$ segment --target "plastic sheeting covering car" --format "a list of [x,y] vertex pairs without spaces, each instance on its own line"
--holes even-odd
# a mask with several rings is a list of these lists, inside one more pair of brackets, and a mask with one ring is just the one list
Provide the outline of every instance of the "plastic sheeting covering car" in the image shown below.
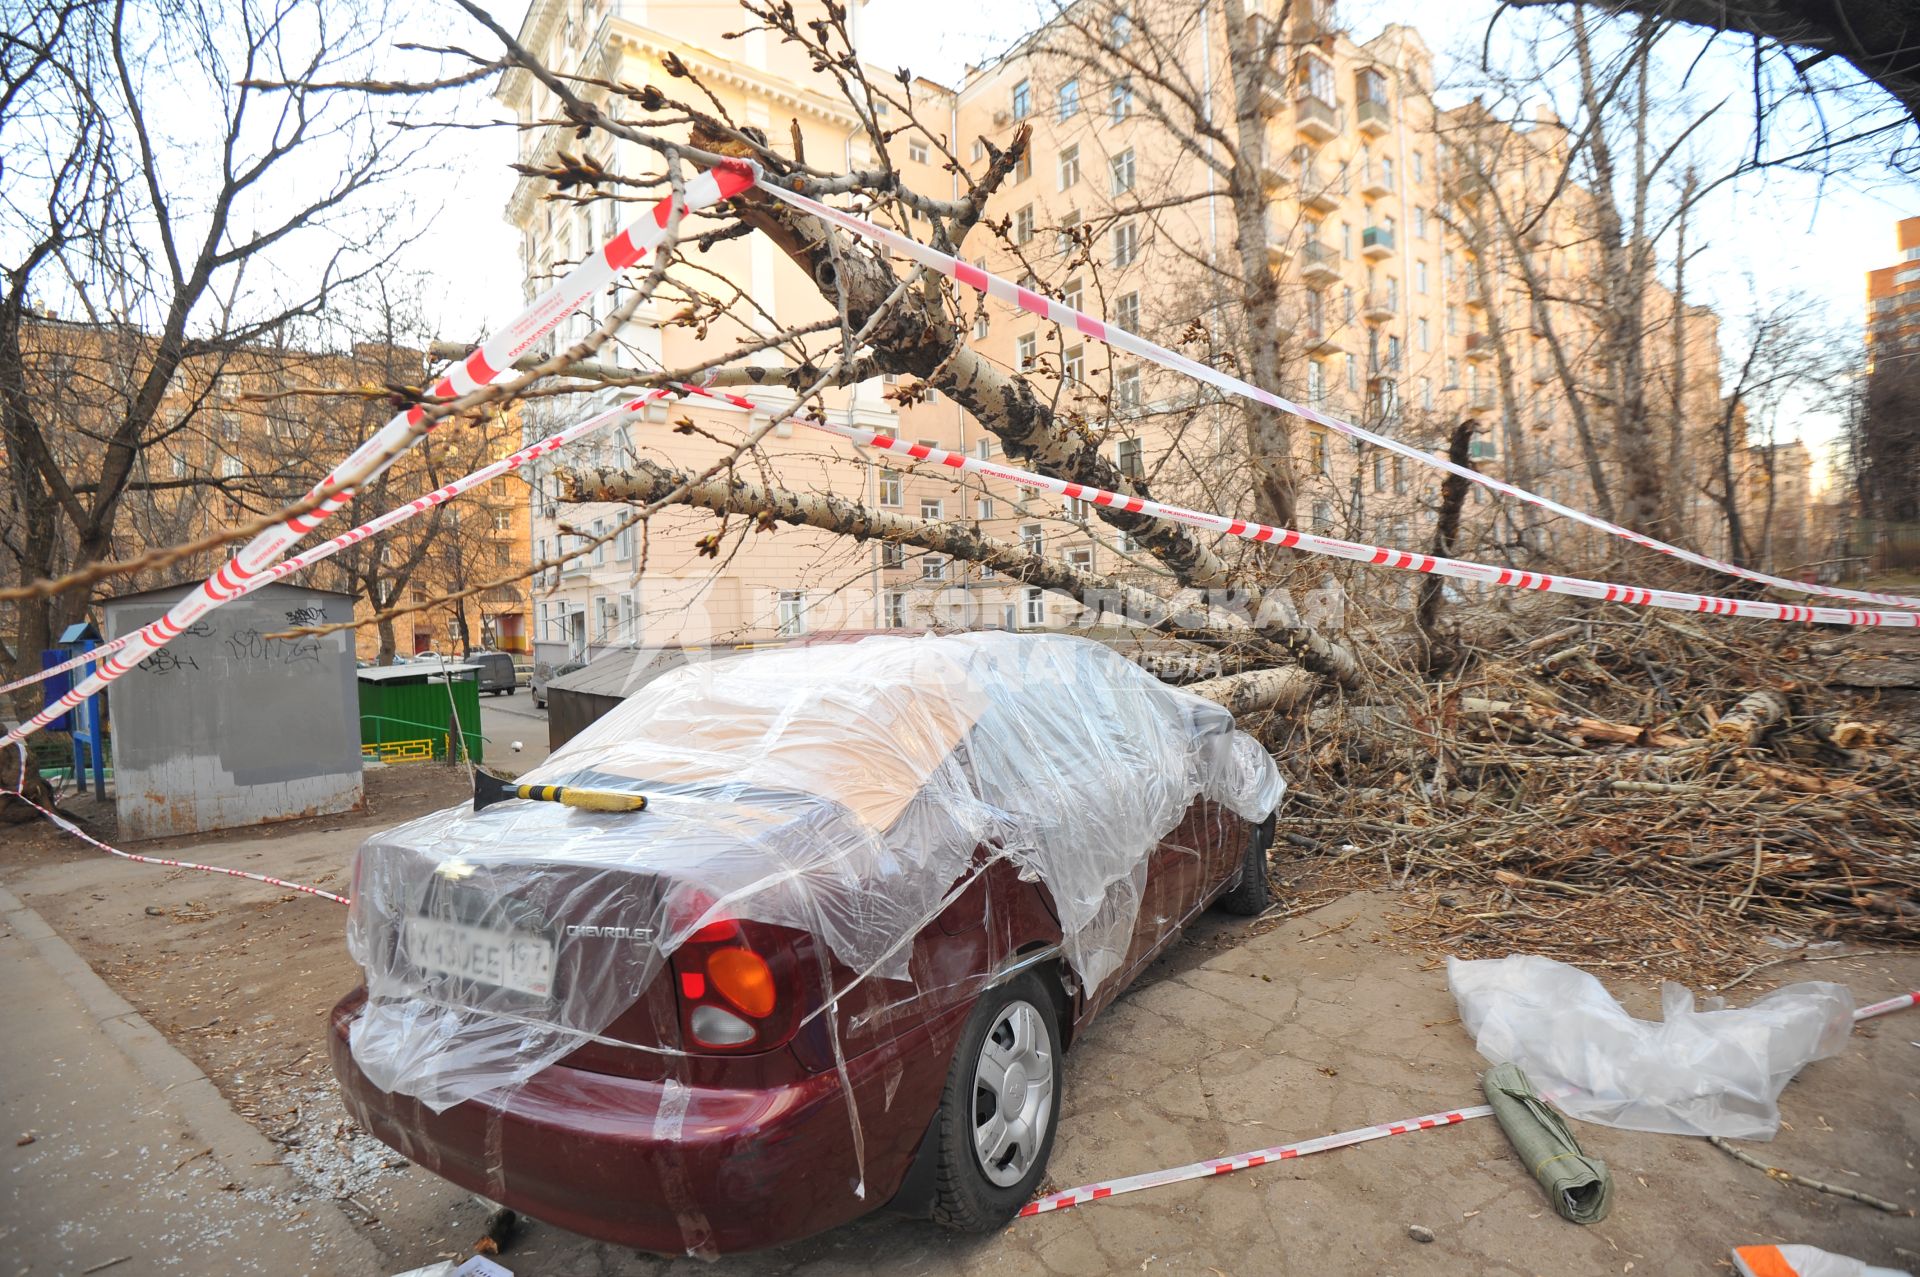
[[682,668],[653,681],[522,780],[645,792],[646,812],[615,816],[533,801],[437,812],[371,838],[357,854],[348,946],[366,973],[368,1006],[351,1031],[352,1058],[375,1084],[441,1111],[471,1096],[519,1083],[605,1032],[691,936],[728,919],[787,926],[814,936],[861,978],[905,979],[907,947],[987,847],[1047,885],[1060,919],[1065,957],[1090,989],[1117,972],[1140,907],[1149,853],[1199,796],[1255,821],[1275,810],[1285,786],[1267,753],[1221,707],[1166,686],[1103,645],[1075,638],[987,633],[774,650]]

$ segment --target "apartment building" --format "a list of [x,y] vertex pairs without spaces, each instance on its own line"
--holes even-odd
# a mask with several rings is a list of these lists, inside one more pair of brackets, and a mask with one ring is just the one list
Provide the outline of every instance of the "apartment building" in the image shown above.
[[1896,347],[1909,350],[1920,348],[1920,217],[1900,219],[1896,226],[1896,248],[1898,256],[1895,264],[1867,272],[1867,342],[1869,363]]
[[[144,551],[191,543],[284,505],[321,478],[328,459],[348,453],[382,424],[393,409],[386,400],[334,394],[346,386],[421,384],[428,364],[422,352],[361,342],[346,350],[302,350],[266,344],[184,361],[169,385],[148,434],[152,442],[136,451],[115,520],[111,557],[128,559]],[[356,616],[367,620],[379,609],[429,599],[516,574],[526,566],[528,504],[520,484],[505,479],[308,569],[298,580],[355,595]],[[97,473],[100,449],[136,385],[125,378],[148,367],[153,336],[132,325],[67,319],[46,311],[24,320],[21,342],[27,366],[25,389],[54,456],[68,474]],[[311,540],[316,542],[403,503],[494,458],[508,442],[509,430],[466,426],[438,433],[402,458]],[[390,621],[393,649],[402,653],[497,645],[511,651],[528,649],[525,586],[513,583]],[[224,562],[231,549],[215,547],[153,570],[116,578],[116,592],[129,592],[203,578]],[[381,628],[370,625],[355,632],[358,656],[371,660],[382,650]],[[384,568],[357,579],[345,569],[377,554]]]
[[[1523,129],[1432,106],[1432,55],[1417,31],[1396,24],[1359,43],[1325,2],[1300,5],[1263,93],[1266,258],[1281,287],[1280,393],[1438,452],[1459,419],[1477,420],[1476,464],[1589,508],[1593,489],[1572,400],[1590,408],[1608,394],[1584,300],[1598,262],[1577,197],[1557,199],[1516,244],[1490,242],[1475,201],[1545,189],[1567,139],[1550,115]],[[912,88],[925,134],[901,125],[888,150],[910,187],[942,196],[955,188],[943,148],[971,167],[1026,128],[1031,147],[962,251],[976,263],[1224,368],[1244,368],[1233,203],[1208,161],[1207,144],[1142,107],[1147,90],[1115,57],[1088,56],[1086,41],[1122,50],[1131,37],[1127,9],[1082,4],[949,91],[920,80]],[[545,655],[584,657],[609,646],[764,641],[835,628],[1080,625],[1093,620],[1078,603],[904,546],[845,542],[802,530],[723,534],[706,514],[672,511],[652,519],[643,543],[622,537],[536,582],[534,632]],[[1004,368],[1030,374],[1126,473],[1171,498],[1218,509],[1248,509],[1251,478],[1236,413],[1197,396],[1194,384],[1012,308],[966,295],[973,349]],[[797,127],[810,159],[860,166],[872,153],[857,117],[796,51],[759,32],[727,40],[739,14],[725,4],[675,8],[670,32],[653,25],[639,0],[534,0],[520,39],[559,71],[644,84],[668,53],[682,59],[735,117],[784,142]],[[838,442],[783,429],[769,442],[773,470],[787,487],[825,486],[912,516],[961,521],[1099,572],[1146,580],[1159,569],[1086,507],[926,468],[865,466]],[[1432,469],[1297,422],[1293,440],[1300,526],[1415,549],[1431,539],[1440,477]],[[791,326],[826,314],[818,289],[759,236],[715,244],[700,257],[705,280],[729,279],[749,300],[699,333],[671,324],[671,288],[634,318],[608,358],[683,367],[753,332],[749,309]],[[1653,286],[1645,308],[1678,332],[1650,342],[1653,388],[1676,423],[1675,466],[1705,466],[1704,431],[1719,411],[1717,317]],[[545,179],[522,179],[508,213],[523,232],[529,290],[615,229],[614,205],[556,199]],[[763,418],[690,403],[580,450],[587,463],[643,453],[694,469]],[[840,420],[989,458],[997,441],[940,396],[902,406],[875,380],[830,400]],[[1175,48],[1160,47],[1166,74],[1202,87],[1217,113],[1233,114],[1226,34],[1210,7]],[[1467,540],[1532,538],[1541,551],[1571,557],[1592,551],[1594,535],[1497,504],[1475,489]],[[625,508],[566,506],[537,478],[530,551],[541,560],[616,526]],[[499,92],[527,126],[554,115],[542,87],[514,71]],[[520,162],[550,156],[571,137],[529,126],[521,133]],[[588,405],[554,400],[528,410],[528,430],[543,433]],[[639,155],[596,139],[608,169],[644,172]],[[1528,275],[1565,299],[1544,317],[1529,303]],[[1262,39],[1275,20],[1256,11],[1251,28]],[[590,314],[562,329],[563,341],[586,331]],[[699,433],[674,434],[668,419],[693,422]]]

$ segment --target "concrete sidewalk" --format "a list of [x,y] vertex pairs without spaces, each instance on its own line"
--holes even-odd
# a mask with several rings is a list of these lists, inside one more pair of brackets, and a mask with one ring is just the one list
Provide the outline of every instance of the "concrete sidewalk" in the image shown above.
[[240,1274],[375,1274],[387,1271],[373,1248],[332,1201],[316,1196],[280,1166],[277,1148],[234,1112],[207,1077],[107,986],[37,914],[0,887],[0,1116],[0,1157],[6,1171],[0,1191],[0,1264],[13,1274],[111,1273],[115,1277],[149,1273]]

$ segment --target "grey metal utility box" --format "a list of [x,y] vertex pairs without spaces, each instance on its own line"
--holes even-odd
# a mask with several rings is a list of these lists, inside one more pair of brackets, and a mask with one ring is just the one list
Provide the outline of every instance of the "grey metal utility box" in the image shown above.
[[[275,583],[216,609],[108,688],[118,826],[125,840],[196,833],[353,810],[364,802],[352,631],[314,638],[276,639],[265,636],[294,626],[352,620],[354,600],[343,593]],[[198,583],[121,596],[103,604],[108,636],[115,639],[160,617]]]

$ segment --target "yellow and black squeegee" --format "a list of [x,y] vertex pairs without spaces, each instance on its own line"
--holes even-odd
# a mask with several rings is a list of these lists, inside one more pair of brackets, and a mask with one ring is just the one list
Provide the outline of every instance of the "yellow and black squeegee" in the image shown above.
[[646,795],[619,791],[588,789],[574,786],[520,784],[494,776],[476,767],[474,774],[473,810],[477,812],[497,803],[514,799],[553,802],[585,810],[620,813],[643,811],[647,805]]

